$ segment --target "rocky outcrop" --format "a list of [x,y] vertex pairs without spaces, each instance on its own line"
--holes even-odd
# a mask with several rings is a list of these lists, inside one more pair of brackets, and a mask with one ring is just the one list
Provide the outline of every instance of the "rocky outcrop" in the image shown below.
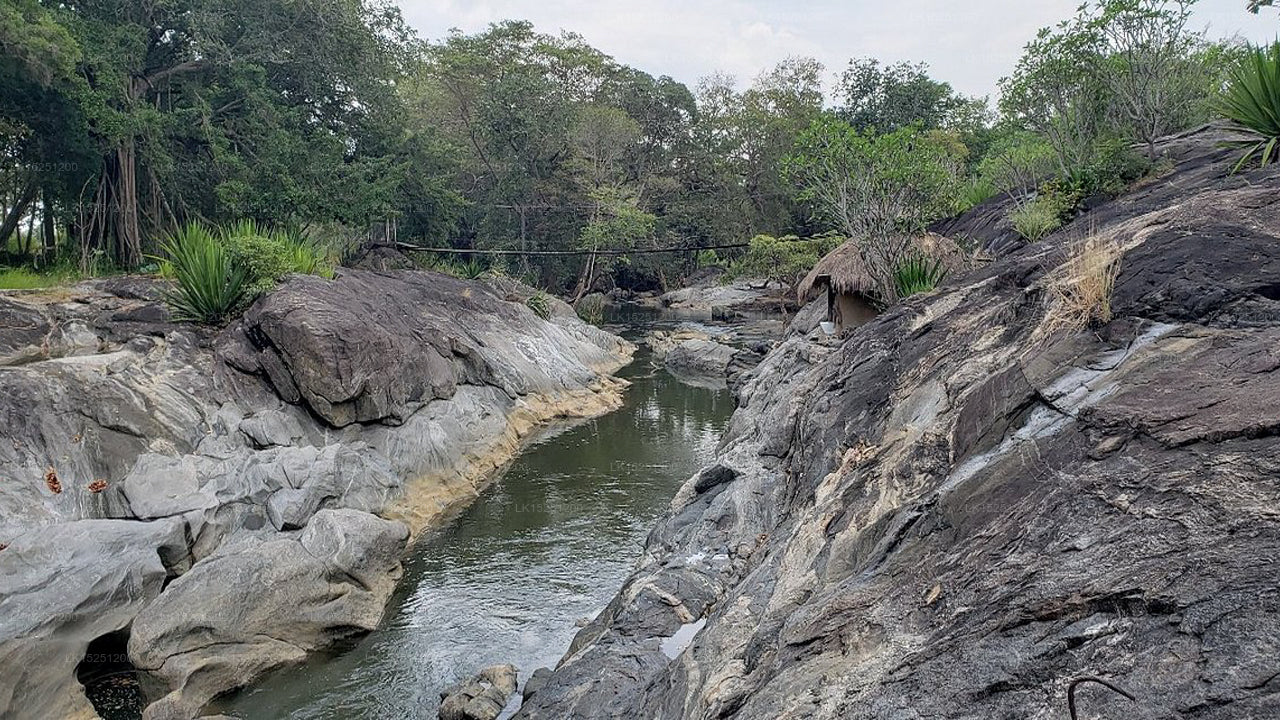
[[782,290],[770,287],[765,280],[740,280],[729,283],[721,283],[719,277],[708,277],[693,285],[663,294],[654,301],[658,306],[672,312],[698,316],[709,319],[729,321],[741,315],[765,312],[776,313],[785,308],[786,299]]
[[[580,633],[547,684],[529,699],[519,718],[1066,718],[1069,694],[1079,717],[1219,719],[1280,716],[1280,514],[1280,349],[1280,169],[1226,176],[1231,156],[1203,134],[1174,139],[1165,146],[1176,166],[1173,174],[1092,211],[1054,236],[890,310],[831,348],[817,332],[793,331],[739,388],[740,404],[714,466],[690,479],[647,544],[640,567],[605,610]],[[1114,321],[1088,330],[1050,332],[1041,325],[1052,302],[1045,287],[1086,233],[1120,244],[1125,251],[1113,298]],[[1133,696],[1132,700],[1089,678],[1099,678]]]
[[492,666],[481,670],[475,676],[441,692],[441,705],[438,711],[438,720],[494,720],[499,717],[517,688],[517,669],[511,664]]
[[621,384],[607,375],[630,358],[631,346],[567,313],[544,320],[484,285],[425,273],[346,270],[335,281],[296,277],[254,305],[241,322],[217,334],[169,322],[154,281],[99,281],[63,291],[0,295],[0,599],[0,717],[73,717],[91,712],[75,673],[91,641],[109,635],[131,632],[128,654],[154,690],[147,718],[192,718],[209,699],[271,668],[375,627],[398,575],[409,528],[421,528],[454,503],[473,497],[494,468],[508,461],[534,426],[558,416],[591,416],[617,406]]

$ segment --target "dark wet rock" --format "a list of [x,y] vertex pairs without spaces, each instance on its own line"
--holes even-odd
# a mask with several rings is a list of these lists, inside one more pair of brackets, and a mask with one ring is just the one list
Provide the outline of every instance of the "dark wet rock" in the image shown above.
[[716,464],[701,470],[694,482],[694,492],[703,493],[722,485],[731,482],[738,476],[733,469],[721,464]]
[[480,671],[473,677],[441,692],[441,705],[438,712],[439,720],[495,720],[502,712],[511,696],[517,691],[517,670],[512,664],[491,666]]
[[522,699],[526,701],[538,692],[545,687],[551,676],[553,670],[544,667],[536,669],[527,681],[522,689]]
[[[681,489],[667,518],[651,533],[641,564],[607,608],[578,637],[548,682],[519,711],[525,718],[992,718],[1067,717],[1067,689],[1084,676],[1102,677],[1134,694],[1135,702],[1093,684],[1078,687],[1081,717],[1233,719],[1280,716],[1280,610],[1275,579],[1280,573],[1280,396],[1280,294],[1274,291],[1280,248],[1280,167],[1227,176],[1232,152],[1219,149],[1217,135],[1202,132],[1167,141],[1174,174],[1096,208],[1057,234],[890,310],[834,345],[813,328],[797,327],[746,379],[716,463],[737,471],[735,480],[698,493],[701,472]],[[1089,232],[1123,244],[1126,251],[1113,300],[1117,318],[1104,328],[1046,333],[1046,276],[1064,263],[1071,244]],[[681,630],[696,633],[678,652],[663,652]]]

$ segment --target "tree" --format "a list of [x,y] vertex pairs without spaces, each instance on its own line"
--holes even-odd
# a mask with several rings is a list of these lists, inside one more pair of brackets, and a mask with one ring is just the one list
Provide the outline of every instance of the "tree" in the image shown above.
[[1081,22],[1088,30],[1097,33],[1100,48],[1090,55],[1094,73],[1109,91],[1118,120],[1132,137],[1146,145],[1149,160],[1156,160],[1156,139],[1196,122],[1197,101],[1205,92],[1207,71],[1199,61],[1198,52],[1204,45],[1203,34],[1190,32],[1187,27],[1195,0],[1106,0],[1097,6],[1095,17]]
[[1248,10],[1256,15],[1262,7],[1270,7],[1274,5],[1274,0],[1249,0]]
[[812,204],[818,216],[833,229],[858,242],[864,261],[878,288],[877,301],[886,305],[897,299],[893,272],[909,255],[916,237],[932,221],[948,212],[957,185],[960,160],[946,137],[925,133],[911,126],[883,134],[859,130],[840,119],[826,114],[801,135],[794,154],[786,162],[786,176],[800,187],[800,199]]
[[1039,133],[1054,147],[1062,175],[1070,175],[1073,169],[1085,166],[1091,158],[1094,145],[1104,126],[1107,112],[1107,99],[1105,90],[1091,71],[1093,59],[1099,52],[1097,34],[1081,29],[1078,20],[1063,22],[1055,28],[1042,28],[1034,40],[1027,44],[1013,74],[1000,81],[1002,95],[1000,103],[1001,112],[1016,125]]
[[837,111],[849,124],[860,130],[875,128],[881,131],[890,132],[909,125],[916,125],[925,129],[936,129],[944,126],[953,112],[966,101],[956,95],[949,84],[933,80],[928,74],[928,65],[903,62],[885,66],[873,58],[854,59],[841,75],[837,89],[837,96],[841,103]]

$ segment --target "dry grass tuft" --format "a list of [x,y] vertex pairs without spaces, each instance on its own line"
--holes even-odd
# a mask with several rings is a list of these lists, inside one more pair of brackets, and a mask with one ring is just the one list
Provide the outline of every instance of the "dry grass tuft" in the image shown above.
[[1125,250],[1119,242],[1091,236],[1074,245],[1067,261],[1046,280],[1048,310],[1041,330],[1048,333],[1064,329],[1079,330],[1101,326],[1112,320],[1111,300]]

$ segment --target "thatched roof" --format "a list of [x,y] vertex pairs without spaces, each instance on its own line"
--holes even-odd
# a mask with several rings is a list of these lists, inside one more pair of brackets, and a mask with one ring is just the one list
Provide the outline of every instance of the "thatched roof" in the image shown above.
[[[802,304],[812,301],[829,285],[837,294],[855,294],[868,295],[876,289],[875,282],[868,269],[856,242],[846,241],[819,262],[800,284],[797,291],[798,299]],[[925,233],[914,240],[915,249],[931,258],[940,260],[950,273],[964,270],[968,263],[968,256],[955,242],[948,238],[934,233]]]

